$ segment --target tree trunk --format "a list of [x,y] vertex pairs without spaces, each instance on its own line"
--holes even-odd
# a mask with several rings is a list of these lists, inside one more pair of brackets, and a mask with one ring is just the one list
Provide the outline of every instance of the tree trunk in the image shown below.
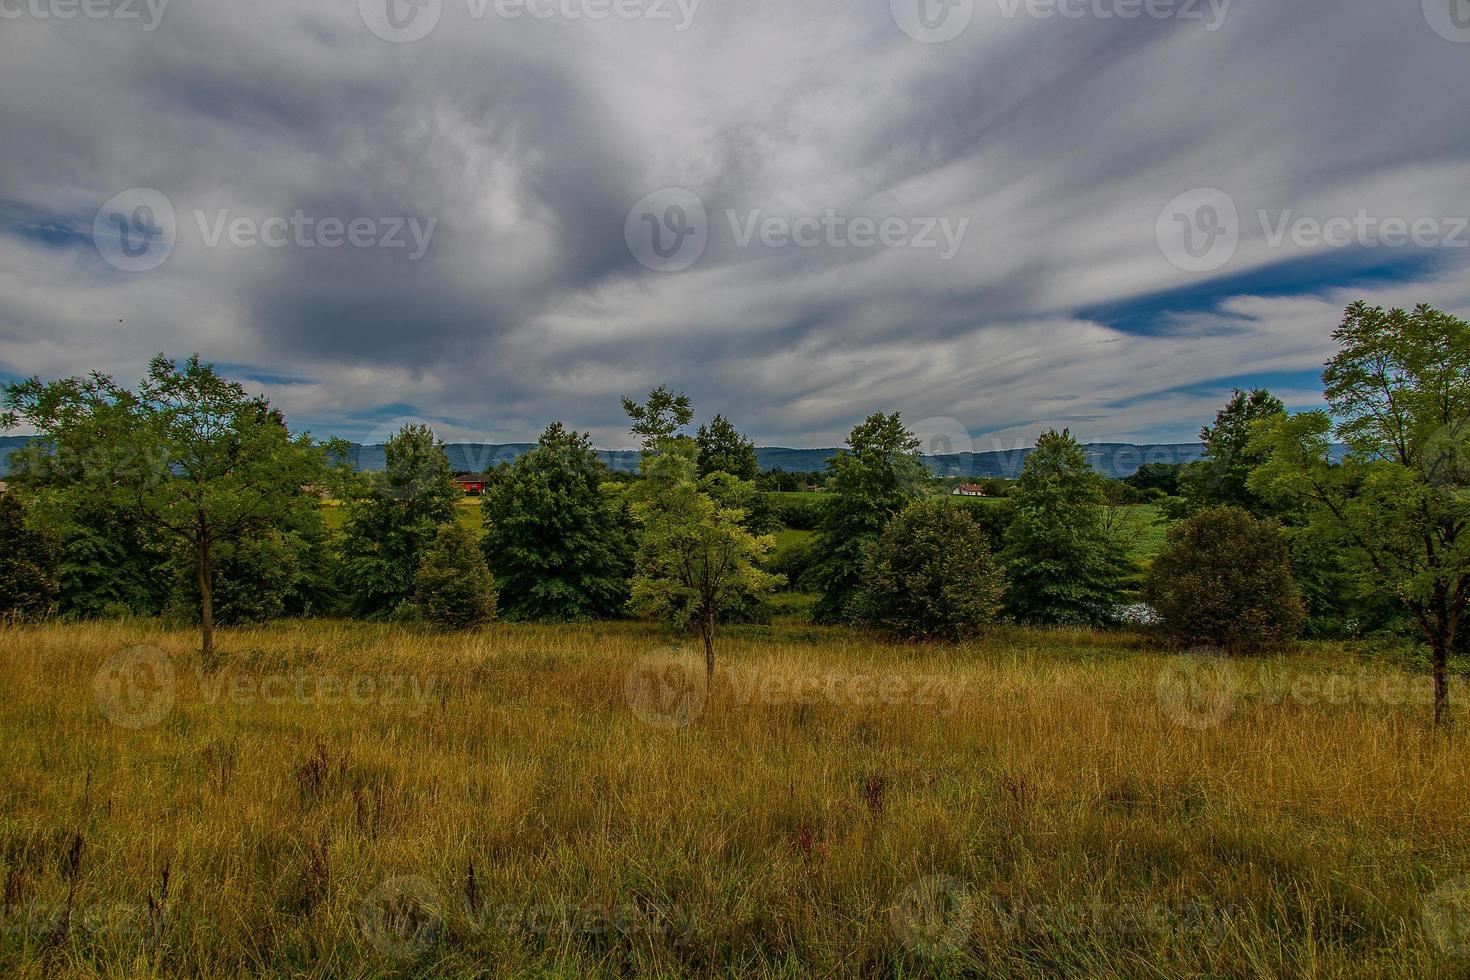
[[200,598],[202,641],[202,656],[206,666],[211,662],[214,650],[214,632],[211,571],[209,542],[207,536],[201,536],[196,545],[196,575]]
[[1434,638],[1432,646],[1432,668],[1434,683],[1434,724],[1436,728],[1449,723],[1449,696],[1447,666],[1449,641],[1442,632]]

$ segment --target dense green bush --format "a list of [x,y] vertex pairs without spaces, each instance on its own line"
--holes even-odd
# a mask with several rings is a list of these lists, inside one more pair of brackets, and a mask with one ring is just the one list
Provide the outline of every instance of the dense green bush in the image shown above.
[[426,621],[448,629],[470,629],[493,620],[496,612],[497,598],[493,578],[473,534],[455,521],[441,526],[415,577],[415,601],[420,616]]
[[631,518],[621,497],[602,490],[607,471],[586,437],[555,422],[543,433],[537,446],[498,475],[481,504],[486,534],[481,547],[499,589],[503,616],[510,620],[567,621],[617,617],[624,611],[628,598],[634,548]]
[[863,623],[890,634],[907,638],[957,640],[972,636],[994,622],[1000,608],[1004,586],[1002,574],[992,557],[984,532],[965,509],[950,506],[940,499],[916,503],[895,517],[870,550],[857,603],[858,617]]
[[27,526],[27,512],[21,501],[12,493],[0,492],[0,618],[38,619],[48,615],[55,606],[59,593],[58,571],[60,548],[55,532],[35,530]]
[[1147,578],[1146,595],[1158,613],[1164,633],[1184,644],[1206,643],[1241,652],[1281,647],[1299,636],[1305,620],[1304,602],[1293,576],[1287,538],[1277,523],[1258,519],[1238,507],[1228,506],[1204,509],[1169,530],[1165,546],[1155,560]]

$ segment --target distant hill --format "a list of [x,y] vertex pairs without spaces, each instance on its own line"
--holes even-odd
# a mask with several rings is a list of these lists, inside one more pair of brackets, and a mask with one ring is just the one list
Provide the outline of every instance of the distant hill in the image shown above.
[[[1187,463],[1202,458],[1202,448],[1197,444],[1140,445],[1124,443],[1098,443],[1085,446],[1094,468],[1108,477],[1121,478],[1131,475],[1144,463]],[[924,457],[928,466],[935,475],[1016,478],[1030,449]],[[485,472],[504,462],[511,462],[534,447],[533,443],[515,444],[447,444],[445,450],[454,471]],[[822,470],[839,449],[797,449],[762,446],[756,450],[758,463],[762,470],[778,467],[788,472],[810,472]],[[357,470],[378,471],[385,467],[383,446],[351,445],[348,460]],[[614,471],[636,472],[640,460],[637,452],[600,452],[603,461]],[[28,436],[0,436],[0,477],[8,473],[8,454],[30,441]]]

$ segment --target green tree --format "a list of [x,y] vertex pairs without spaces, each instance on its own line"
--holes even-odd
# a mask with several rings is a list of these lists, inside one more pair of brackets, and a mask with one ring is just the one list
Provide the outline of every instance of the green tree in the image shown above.
[[[1307,531],[1339,552],[1363,595],[1390,593],[1407,609],[1431,650],[1436,726],[1448,719],[1448,659],[1470,598],[1470,324],[1423,304],[1412,311],[1371,307],[1361,302],[1349,307],[1334,336],[1340,347],[1322,375],[1329,410],[1277,418],[1260,429],[1252,447],[1268,459],[1251,477],[1251,490],[1301,510]],[[1333,436],[1347,446],[1342,465],[1332,465]]]
[[48,529],[35,529],[28,525],[26,508],[15,493],[0,491],[0,618],[39,619],[49,614],[55,606],[60,592],[59,575],[60,546],[56,534]]
[[357,614],[377,618],[391,615],[413,597],[415,576],[425,554],[434,543],[441,525],[455,521],[456,507],[462,495],[453,482],[453,473],[442,444],[427,425],[409,425],[401,429],[385,446],[385,470],[347,478],[341,492],[349,503],[342,548],[342,574],[351,605]]
[[1036,448],[1026,457],[1017,486],[1010,496],[1013,511],[1001,557],[1008,577],[1007,608],[1019,620],[1043,624],[1081,625],[1105,622],[1119,602],[1128,567],[1122,544],[1104,523],[1102,479],[1088,464],[1083,447],[1066,431],[1051,430],[1040,436]]
[[744,527],[746,512],[740,504],[756,492],[753,484],[718,471],[702,479],[697,478],[696,444],[689,438],[666,438],[658,451],[644,455],[644,479],[635,487],[632,513],[641,530],[632,589],[633,607],[680,628],[694,626],[703,639],[708,683],[712,682],[715,663],[715,630],[721,612],[737,601],[771,591],[781,583],[780,577],[764,571],[761,565],[774,544],[772,536],[755,536]]
[[1305,620],[1305,606],[1293,576],[1288,541],[1279,523],[1258,519],[1237,506],[1207,508],[1170,528],[1165,544],[1149,571],[1144,593],[1158,613],[1164,631],[1181,643],[1208,643],[1235,651],[1249,652],[1286,646],[1300,634]]
[[860,620],[876,629],[905,638],[959,640],[973,636],[994,622],[1003,600],[1004,578],[992,557],[985,533],[967,510],[939,500],[915,503],[894,518],[869,552],[857,605]]
[[621,401],[625,412],[632,420],[631,431],[642,439],[644,452],[656,450],[662,441],[673,437],[693,420],[693,412],[689,398],[683,394],[673,395],[662,385],[649,393],[647,403],[641,404],[625,396]]
[[697,461],[699,474],[702,478],[716,472],[726,472],[741,480],[754,481],[759,473],[754,443],[741,435],[737,429],[723,415],[717,414],[708,425],[701,425],[696,436],[698,451]]
[[848,448],[829,461],[826,486],[829,493],[819,531],[818,547],[821,557],[813,572],[822,592],[814,613],[819,621],[838,622],[850,619],[855,614],[853,604],[859,589],[867,550],[894,516],[921,497],[930,477],[920,457],[920,440],[904,427],[900,412],[887,415],[877,412],[853,429],[847,441]]
[[23,451],[19,477],[25,484],[73,483],[73,489],[128,511],[171,546],[184,548],[191,557],[198,595],[203,654],[209,659],[214,649],[213,581],[216,547],[257,538],[277,525],[282,510],[305,493],[304,486],[320,483],[325,465],[323,453],[307,436],[292,437],[281,415],[262,397],[248,395],[240,384],[225,380],[195,355],[181,366],[161,354],[153,359],[136,393],[123,389],[102,373],[43,384],[36,378],[6,387],[7,428],[23,420],[35,428],[39,437]]
[[1214,426],[1202,427],[1200,436],[1205,459],[1185,466],[1179,476],[1179,491],[1186,513],[1205,507],[1228,505],[1240,507],[1260,516],[1268,516],[1270,508],[1248,487],[1248,479],[1253,470],[1264,461],[1264,456],[1250,445],[1256,424],[1285,414],[1285,405],[1265,388],[1247,392],[1236,388],[1230,401],[1217,415]]
[[481,547],[499,586],[502,613],[511,620],[571,621],[619,616],[628,600],[633,548],[631,519],[620,499],[602,489],[606,472],[587,436],[567,429],[559,422],[548,427],[533,450],[521,456],[490,485],[482,504],[486,533]]
[[497,598],[494,580],[472,532],[456,522],[440,525],[433,544],[425,555],[415,575],[414,594],[417,610],[424,620],[447,629],[460,630],[472,629],[493,620],[496,614]]

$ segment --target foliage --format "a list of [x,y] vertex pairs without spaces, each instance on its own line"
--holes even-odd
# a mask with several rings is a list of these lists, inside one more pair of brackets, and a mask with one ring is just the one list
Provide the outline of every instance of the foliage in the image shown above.
[[907,638],[958,640],[971,637],[993,623],[1001,606],[1005,579],[992,558],[985,533],[968,512],[939,500],[916,503],[895,517],[871,549],[865,568],[858,606],[861,621],[888,634]]
[[696,438],[698,449],[697,463],[699,475],[704,477],[716,472],[725,472],[741,480],[755,480],[758,470],[754,441],[742,436],[723,415],[717,414],[708,425],[700,426]]
[[414,601],[423,620],[448,629],[463,630],[477,627],[495,619],[497,603],[495,581],[473,534],[455,521],[438,528],[434,543],[425,555],[415,575]]
[[1008,575],[1007,608],[1017,619],[1041,624],[1072,625],[1104,623],[1119,602],[1128,567],[1122,542],[1102,521],[1102,478],[1089,466],[1082,446],[1066,431],[1051,430],[1040,436],[1036,448],[1026,458],[1018,484],[1009,499],[1014,509],[1001,558]]
[[[1251,448],[1268,459],[1251,477],[1251,491],[1302,512],[1306,532],[1340,556],[1360,595],[1390,594],[1409,612],[1431,650],[1435,687],[1435,721],[1445,721],[1448,707],[1447,659],[1470,601],[1470,324],[1428,306],[1388,310],[1358,302],[1348,309],[1333,338],[1341,345],[1322,376],[1330,414],[1321,411],[1280,418],[1260,430]],[[1348,450],[1341,466],[1330,462],[1334,435]]]
[[613,617],[623,612],[628,598],[633,548],[631,518],[623,501],[600,488],[606,471],[587,437],[554,422],[541,436],[537,448],[521,456],[490,485],[482,505],[486,534],[481,546],[499,587],[502,613],[509,620],[569,621]]
[[1292,573],[1288,541],[1278,523],[1260,520],[1238,507],[1224,506],[1204,509],[1169,530],[1165,546],[1150,568],[1145,593],[1160,618],[1162,631],[1183,644],[1213,644],[1232,651],[1249,652],[1282,647],[1299,636],[1305,619],[1304,605]]
[[[278,525],[253,538],[218,545],[214,561],[213,598],[216,625],[234,625],[263,622],[284,616],[321,615],[335,611],[336,597],[335,582],[336,570],[332,565],[320,500],[310,495],[294,498],[281,514]],[[190,611],[190,617],[196,620],[200,597],[187,555],[175,555],[173,563],[173,606]]]
[[722,611],[747,598],[769,592],[782,580],[760,567],[774,543],[770,536],[755,537],[744,527],[745,505],[756,492],[754,484],[718,471],[699,480],[696,461],[697,447],[692,439],[664,439],[660,451],[644,456],[644,480],[636,487],[632,512],[641,530],[632,593],[634,607],[678,627],[695,625],[704,641],[707,677],[713,676],[715,627]]
[[920,440],[904,427],[900,413],[875,413],[853,429],[847,440],[847,449],[829,461],[828,494],[820,528],[819,550],[821,555],[814,573],[822,593],[814,614],[819,621],[834,622],[850,620],[856,611],[852,607],[860,586],[867,548],[876,540],[893,516],[921,497],[930,476],[920,457]]
[[654,451],[662,441],[672,438],[693,420],[693,412],[689,398],[683,394],[673,395],[662,385],[649,393],[647,402],[641,405],[629,398],[624,397],[621,402],[625,412],[631,420],[630,431],[642,439],[644,452]]
[[49,529],[35,529],[28,525],[26,508],[14,492],[0,492],[0,619],[11,618],[30,620],[43,618],[55,608],[60,589],[59,576],[60,546],[56,533]]
[[1248,392],[1236,389],[1230,402],[1217,414],[1214,427],[1202,427],[1200,436],[1205,459],[1186,465],[1179,475],[1179,492],[1185,514],[1204,507],[1227,505],[1240,507],[1260,516],[1269,516],[1270,508],[1247,486],[1250,473],[1265,460],[1261,451],[1250,447],[1255,425],[1283,416],[1285,405],[1267,390],[1259,389]]
[[1145,499],[1176,495],[1179,491],[1180,476],[1184,467],[1180,464],[1156,463],[1145,463],[1133,474],[1121,481],[1143,494]]
[[23,420],[36,428],[39,438],[10,458],[22,486],[46,487],[73,500],[87,494],[104,505],[125,509],[170,547],[185,548],[192,557],[200,601],[202,644],[206,658],[213,653],[213,581],[216,547],[257,539],[279,525],[281,512],[306,494],[305,486],[320,483],[326,462],[307,436],[291,437],[282,416],[263,398],[249,396],[240,384],[225,380],[195,355],[180,366],[161,354],[153,359],[136,393],[123,389],[102,373],[43,384],[36,378],[6,387],[7,428]]
[[[60,548],[58,572],[60,591],[56,613],[65,617],[88,618],[123,615],[154,615],[164,606],[168,581],[164,568],[169,558],[158,534],[150,529],[134,509],[110,500],[92,497],[75,485],[19,483],[13,471],[11,493],[24,494],[35,525],[50,528],[58,536]],[[11,457],[17,471],[24,457],[17,453]]]
[[385,446],[386,470],[345,480],[341,493],[347,498],[348,516],[342,547],[343,586],[354,613],[372,618],[388,616],[412,597],[419,565],[437,537],[439,527],[454,520],[456,504],[463,496],[455,486],[449,461],[430,427],[412,424],[401,429]]
[[825,494],[780,492],[772,492],[765,494],[776,525],[796,530],[813,531],[820,528],[829,498]]

